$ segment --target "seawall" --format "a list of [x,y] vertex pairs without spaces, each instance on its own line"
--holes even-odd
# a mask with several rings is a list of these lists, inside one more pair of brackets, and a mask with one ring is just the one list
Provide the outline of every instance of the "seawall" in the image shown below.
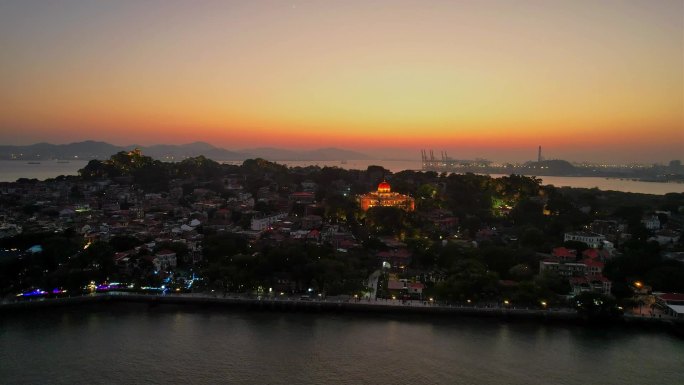
[[[0,304],[0,315],[26,311],[38,311],[52,308],[91,305],[124,304],[129,303],[146,304],[150,307],[172,305],[186,307],[259,311],[324,313],[348,313],[394,315],[428,315],[438,317],[474,317],[507,320],[525,320],[546,323],[592,324],[570,309],[533,309],[486,307],[427,305],[423,303],[380,302],[323,300],[267,299],[197,295],[151,295],[124,293],[110,293],[62,298],[12,302]],[[621,326],[670,330],[680,335],[684,335],[684,320],[664,319],[645,317],[627,316],[602,322]]]
[[146,303],[151,306],[168,305],[178,305],[223,308],[233,308],[280,311],[328,312],[377,313],[455,315],[507,318],[574,320],[578,318],[574,311],[569,311],[484,307],[475,307],[432,305],[416,302],[411,303],[391,302],[346,301],[330,300],[262,299],[255,298],[185,295],[150,295],[123,293],[112,293],[52,299],[36,299],[28,301],[19,301],[0,304],[0,313],[13,311],[93,304],[116,303]]

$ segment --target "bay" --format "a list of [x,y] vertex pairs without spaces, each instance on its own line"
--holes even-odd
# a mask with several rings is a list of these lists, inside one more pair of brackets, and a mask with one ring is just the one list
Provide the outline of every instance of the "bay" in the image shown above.
[[[662,195],[669,193],[684,193],[684,183],[668,183],[648,182],[623,179],[596,177],[577,177],[545,176],[540,178],[544,184],[552,184],[559,187],[564,186],[583,188],[597,188],[601,190],[610,190],[626,192]],[[52,178],[62,175],[77,175],[78,170],[82,168],[88,163],[84,160],[74,160],[67,163],[60,163],[54,160],[41,162],[37,164],[30,164],[24,161],[6,161],[0,161],[0,182],[13,182],[20,178],[35,178],[41,180]],[[379,165],[395,173],[404,170],[414,170],[419,171],[421,167],[421,161],[401,160],[350,160],[343,163],[339,161],[279,161],[278,163],[284,164],[290,167],[305,167],[309,166],[334,167],[365,170],[371,165]],[[242,164],[238,161],[224,162],[230,164]],[[493,173],[491,177],[498,177],[503,175]]]
[[188,310],[179,308],[128,305],[109,307],[59,309],[46,313],[22,313],[0,318],[0,376],[3,384],[64,384],[83,383],[106,384],[147,384],[170,383],[212,384],[224,383],[247,384],[528,384],[681,384],[684,343],[671,334],[623,329],[592,328],[474,319],[377,316],[330,314]]
[[50,160],[37,162],[33,162],[13,160],[0,160],[0,182],[13,182],[20,178],[44,180],[50,178],[54,178],[61,175],[77,175],[79,169],[83,168],[87,165],[88,161],[84,160],[73,160],[66,162],[62,161]]

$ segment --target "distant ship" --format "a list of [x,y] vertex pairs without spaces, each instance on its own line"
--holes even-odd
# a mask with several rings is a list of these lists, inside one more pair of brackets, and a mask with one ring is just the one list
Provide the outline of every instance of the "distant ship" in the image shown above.
[[347,164],[347,161],[345,160],[343,160],[339,163],[343,164]]

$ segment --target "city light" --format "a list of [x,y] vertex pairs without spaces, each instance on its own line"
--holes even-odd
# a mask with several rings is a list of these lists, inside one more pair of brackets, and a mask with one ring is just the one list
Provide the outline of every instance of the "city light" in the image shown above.
[[[683,0],[557,1],[254,1],[146,2],[15,1],[0,5],[0,44],[3,48],[0,117],[0,293],[1,332],[18,352],[3,364],[3,383],[50,383],[52,372],[74,383],[102,382],[125,383],[142,376],[157,384],[169,376],[181,382],[233,383],[252,382],[371,383],[479,383],[527,381],[532,385],[587,382],[680,383],[679,353],[653,333],[626,343],[624,338],[587,338],[586,333],[548,332],[549,328],[593,326],[627,339],[645,329],[678,329],[684,318],[684,289],[676,278],[684,276],[684,157],[682,72]],[[96,349],[80,358],[69,351],[76,341]],[[160,343],[142,347],[164,355],[141,354],[138,335]],[[375,321],[340,315],[354,312],[380,317]],[[37,353],[45,357],[37,363],[23,359]],[[192,308],[213,308],[198,317]],[[469,353],[479,360],[457,362]],[[475,338],[454,338],[463,330]],[[479,354],[493,347],[502,354]],[[486,328],[467,326],[488,321]]]
[[21,293],[16,296],[20,297],[29,297],[42,296],[47,294],[47,292],[40,289],[34,289],[34,290],[27,292]]

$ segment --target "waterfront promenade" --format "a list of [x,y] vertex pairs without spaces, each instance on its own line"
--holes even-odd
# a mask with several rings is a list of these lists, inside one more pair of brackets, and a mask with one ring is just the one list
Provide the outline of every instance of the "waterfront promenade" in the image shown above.
[[454,314],[487,316],[491,317],[502,316],[510,316],[518,318],[536,318],[575,319],[578,314],[572,309],[563,308],[555,309],[536,309],[489,305],[481,306],[449,305],[417,300],[409,301],[377,299],[373,300],[349,298],[303,299],[295,297],[252,297],[234,294],[219,294],[215,295],[202,293],[182,294],[143,294],[120,292],[111,292],[61,298],[40,298],[36,299],[4,302],[0,305],[0,312],[12,309],[25,309],[95,303],[110,303],[114,302],[147,303],[154,305],[164,304],[218,306],[257,309],[316,311],[382,312],[395,313]]
[[[489,318],[508,320],[528,320],[544,322],[577,323],[585,320],[574,309],[564,308],[535,309],[522,307],[487,305],[487,306],[443,304],[426,301],[374,300],[330,297],[325,299],[289,297],[252,297],[236,294],[207,294],[203,293],[179,294],[143,294],[123,292],[111,292],[61,298],[44,298],[16,301],[7,301],[0,304],[0,314],[17,311],[97,304],[123,304],[130,303],[146,304],[151,307],[170,305],[220,309],[237,309],[261,311],[307,312],[314,313],[369,313],[394,315],[409,314],[439,316],[455,316]],[[684,321],[669,317],[653,318],[628,313],[612,322],[619,324],[661,327],[673,327],[680,331],[684,326]]]

